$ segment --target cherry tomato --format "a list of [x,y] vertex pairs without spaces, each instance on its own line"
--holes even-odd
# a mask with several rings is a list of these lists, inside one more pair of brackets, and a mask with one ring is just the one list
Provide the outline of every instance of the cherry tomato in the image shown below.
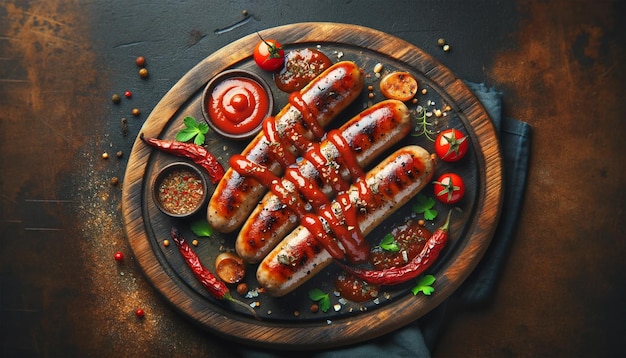
[[459,130],[452,128],[440,132],[435,141],[435,151],[438,157],[447,162],[455,162],[464,157],[468,150],[469,143],[466,136]]
[[262,69],[266,71],[276,71],[282,68],[285,56],[284,51],[280,43],[275,40],[266,40],[261,38],[261,39],[255,47],[253,57],[257,65]]
[[437,181],[434,182],[434,192],[437,198],[442,202],[448,204],[452,204],[456,203],[461,200],[464,195],[465,191],[465,185],[463,179],[458,175],[454,173],[445,173],[439,177]]

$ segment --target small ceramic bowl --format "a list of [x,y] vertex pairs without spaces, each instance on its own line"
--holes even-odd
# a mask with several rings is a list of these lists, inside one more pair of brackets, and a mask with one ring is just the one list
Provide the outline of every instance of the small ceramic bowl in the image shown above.
[[265,118],[272,115],[274,104],[273,94],[269,85],[262,77],[250,71],[239,69],[233,69],[219,73],[208,82],[203,93],[202,110],[205,120],[212,130],[225,137],[238,140],[249,139],[260,132]]
[[182,218],[191,216],[206,208],[209,196],[207,179],[200,169],[191,163],[183,162],[175,162],[167,165],[158,172],[152,183],[152,188],[153,198],[156,205],[164,214],[177,218]]

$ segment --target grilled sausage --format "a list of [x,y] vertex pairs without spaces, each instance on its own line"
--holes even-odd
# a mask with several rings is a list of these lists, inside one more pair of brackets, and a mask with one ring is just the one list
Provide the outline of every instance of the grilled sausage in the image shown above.
[[[400,149],[387,158],[366,174],[365,179],[367,185],[376,198],[367,210],[359,212],[357,216],[358,226],[362,234],[366,235],[419,192],[432,178],[435,167],[435,161],[427,151],[421,147],[412,145]],[[333,260],[333,256],[328,252],[305,226],[300,225],[285,238],[266,256],[257,269],[257,280],[267,293],[272,296],[282,296],[294,290],[323,269]],[[351,202],[357,205],[364,199],[360,197],[362,191],[353,184],[348,193]]]
[[[410,112],[405,104],[396,100],[387,100],[378,103],[357,115],[338,129],[339,133],[346,141],[355,157],[359,167],[364,167],[368,165],[383,152],[387,150],[410,132],[411,126]],[[263,197],[241,229],[236,241],[236,251],[248,263],[259,263],[273,247],[299,224],[299,216],[283,204],[278,196],[270,191]],[[330,197],[336,194],[330,183],[324,181],[316,165],[307,159],[303,159],[298,162],[298,171],[305,179],[316,181],[322,181],[322,190],[324,194]],[[320,152],[334,166],[342,168],[341,175],[345,180],[353,180],[348,169],[341,165],[341,153],[331,140],[325,139],[320,146]],[[282,182],[284,187],[294,192],[298,190],[292,178],[283,178]]]
[[[303,116],[309,116],[315,119],[320,126],[324,127],[359,96],[363,88],[364,78],[362,71],[354,62],[344,61],[335,64],[322,73],[301,90],[299,97],[309,113],[303,114],[290,103],[285,106],[276,116],[276,127],[279,137],[296,127],[302,128],[305,133],[307,128],[303,121]],[[240,227],[258,202],[267,189],[253,179],[242,176],[232,169],[228,169],[222,180],[218,184],[209,204],[207,212],[207,219],[215,230],[224,233],[231,232]],[[256,163],[267,167],[276,174],[282,173],[283,168],[270,154],[270,143],[262,130],[241,153],[247,158]]]

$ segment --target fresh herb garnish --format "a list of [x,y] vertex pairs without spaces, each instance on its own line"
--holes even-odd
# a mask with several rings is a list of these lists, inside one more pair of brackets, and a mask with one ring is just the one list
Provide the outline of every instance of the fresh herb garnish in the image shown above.
[[308,294],[309,298],[313,301],[318,303],[319,307],[319,309],[323,312],[327,312],[330,307],[330,298],[328,294],[323,292],[322,290],[316,288],[309,291]]
[[433,208],[435,204],[435,200],[422,194],[418,194],[416,197],[416,203],[412,207],[412,212],[419,214],[424,214],[424,220],[434,220],[437,216],[438,213],[436,209]]
[[388,233],[383,238],[379,246],[384,250],[393,252],[397,252],[401,249],[400,248],[395,240],[395,238],[392,234]]
[[428,116],[429,117],[426,108],[422,107],[423,106],[418,106],[417,111],[417,115],[415,118],[417,122],[416,133],[412,136],[418,136],[423,135],[427,137],[430,141],[434,142],[437,132],[430,128],[435,125],[427,120]]
[[205,139],[205,135],[209,129],[208,125],[205,123],[198,123],[195,118],[188,116],[183,119],[186,128],[179,131],[176,135],[176,140],[181,142],[185,142],[189,141],[193,139],[195,145],[200,145],[204,144]]
[[416,295],[420,292],[421,292],[425,295],[429,296],[435,290],[431,285],[435,282],[436,278],[432,275],[425,275],[418,279],[417,284],[416,286],[411,289],[412,293]]
[[198,220],[194,221],[190,224],[191,231],[198,236],[203,237],[210,237],[213,233],[213,229],[207,221],[203,219]]

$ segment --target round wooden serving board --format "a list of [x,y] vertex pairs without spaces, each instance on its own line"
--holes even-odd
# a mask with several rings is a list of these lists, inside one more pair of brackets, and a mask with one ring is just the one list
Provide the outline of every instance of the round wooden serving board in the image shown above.
[[[190,228],[191,221],[204,219],[204,213],[189,220],[172,219],[158,211],[150,194],[151,182],[159,168],[180,159],[151,148],[136,138],[125,175],[122,201],[124,226],[135,257],[154,287],[179,311],[196,323],[218,335],[255,346],[299,350],[326,348],[361,342],[390,332],[418,319],[437,306],[457,289],[478,263],[488,246],[499,218],[503,193],[501,154],[495,129],[483,106],[460,79],[430,56],[412,44],[376,30],[353,25],[330,23],[298,23],[265,30],[260,33],[266,39],[278,39],[287,50],[315,46],[334,61],[347,60],[356,62],[366,74],[366,86],[373,85],[375,98],[368,98],[369,89],[365,89],[359,98],[335,120],[333,126],[338,126],[368,106],[383,99],[378,90],[378,80],[372,68],[382,62],[385,72],[400,70],[411,71],[427,94],[418,94],[418,104],[406,103],[413,112],[420,105],[430,111],[448,104],[451,108],[444,116],[427,118],[431,122],[437,120],[437,130],[454,126],[470,136],[470,153],[458,163],[439,163],[435,177],[445,171],[454,171],[464,178],[467,188],[466,196],[458,205],[463,212],[453,214],[450,240],[442,255],[428,272],[436,277],[433,295],[413,295],[410,291],[415,282],[393,287],[382,287],[378,300],[362,303],[345,302],[333,294],[333,278],[338,270],[332,265],[286,297],[272,298],[261,293],[258,297],[245,297],[233,292],[234,297],[248,303],[258,302],[257,311],[262,320],[257,320],[244,310],[227,302],[214,299],[195,279],[174,245],[162,245],[173,225],[189,240],[198,239],[200,244],[193,248],[207,267],[212,270],[214,259],[221,249],[234,247],[234,235],[214,233],[211,238],[196,238]],[[196,65],[165,95],[148,117],[141,131],[144,136],[172,139],[183,126],[183,117],[191,116],[202,122],[201,97],[204,87],[213,76],[229,68],[242,68],[254,71],[264,77],[271,85],[276,104],[274,114],[287,103],[287,95],[276,89],[271,76],[255,67],[251,54],[259,38],[255,32],[215,52]],[[229,141],[210,131],[206,140],[207,147],[227,169],[229,156],[240,152],[248,143]],[[367,237],[372,245],[377,245],[384,234],[411,216],[412,201],[400,209]],[[329,292],[333,307],[326,312],[311,312],[308,291],[314,288]],[[409,144],[418,144],[432,152],[434,144],[424,136],[415,135],[420,128],[416,119],[413,132],[392,149]],[[440,214],[428,227],[433,230],[441,224],[450,208],[438,203],[435,208]],[[249,266],[246,280],[251,291],[258,287],[255,277],[256,266]],[[433,198],[432,184],[423,189],[423,195]]]

